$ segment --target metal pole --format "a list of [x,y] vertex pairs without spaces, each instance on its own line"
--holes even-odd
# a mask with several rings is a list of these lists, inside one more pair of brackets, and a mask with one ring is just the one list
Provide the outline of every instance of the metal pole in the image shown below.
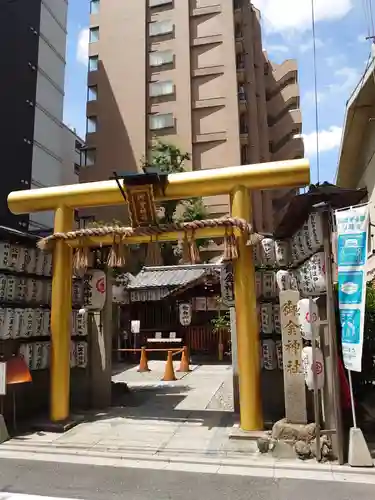
[[[320,423],[320,412],[319,391],[317,387],[317,378],[316,355],[316,339],[317,341],[316,328],[311,321],[312,335],[312,357],[313,379],[313,384],[314,406],[314,415],[316,430],[316,460],[319,461],[321,460],[320,435],[321,426]],[[312,300],[310,297],[309,301],[309,305],[310,321],[313,317],[311,308]]]
[[326,276],[327,289],[326,306],[328,326],[328,346],[330,362],[325,364],[330,368],[327,372],[327,378],[329,397],[332,403],[333,411],[333,415],[330,415],[337,435],[332,437],[333,451],[337,454],[338,460],[340,465],[344,464],[344,450],[343,429],[341,407],[340,388],[340,384],[338,368],[338,356],[337,335],[335,309],[335,301],[333,289],[332,256],[330,221],[330,211],[327,207],[322,213]]
[[357,428],[357,424],[355,408],[355,404],[353,390],[351,372],[351,370],[348,370],[348,377],[350,392],[351,405],[353,421],[353,427],[356,428]]

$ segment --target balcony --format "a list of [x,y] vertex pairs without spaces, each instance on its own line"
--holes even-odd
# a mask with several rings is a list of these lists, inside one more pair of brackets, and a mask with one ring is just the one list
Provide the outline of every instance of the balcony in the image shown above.
[[303,139],[301,134],[291,134],[289,137],[285,138],[284,143],[272,156],[272,161],[279,161],[299,158],[303,158],[304,154],[304,146]]
[[150,8],[159,7],[163,7],[169,5],[172,7],[173,7],[173,0],[149,0],[149,6]]
[[278,116],[282,114],[284,110],[286,111],[292,107],[299,108],[299,99],[300,93],[298,84],[295,83],[288,85],[278,91],[278,92],[268,99],[267,104],[268,115],[274,119],[277,119]]
[[243,53],[239,54],[237,54],[236,61],[237,75],[237,79],[239,83],[245,83],[245,59]]
[[247,122],[246,117],[245,115],[241,115],[240,118],[240,122],[239,126],[240,130],[240,143],[242,146],[246,146],[248,143],[248,135],[249,131]]
[[239,109],[240,112],[245,112],[247,108],[247,98],[245,90],[243,87],[244,86],[240,86],[238,90]]
[[248,132],[242,131],[240,129],[240,145],[243,146],[247,146],[249,141],[247,140],[249,139]]
[[266,85],[268,94],[273,94],[277,92],[277,89],[283,86],[289,82],[297,83],[298,73],[297,61],[293,59],[285,60],[285,61],[279,65],[274,65],[272,73],[268,74],[266,78]]
[[173,35],[175,27],[173,21],[169,20],[164,20],[162,21],[157,21],[149,23],[149,36],[152,37],[162,37],[166,36]]
[[302,117],[300,109],[293,109],[288,112],[278,121],[270,128],[270,139],[274,144],[278,144],[285,136],[289,135],[292,131],[301,130],[302,126]]
[[244,38],[242,30],[240,25],[236,25],[235,32],[236,52],[238,54],[242,54],[244,51]]
[[242,17],[242,0],[233,0],[233,12],[235,21],[241,21]]
[[249,156],[249,152],[247,144],[245,145],[241,145],[241,165],[246,165],[250,163]]
[[191,16],[193,17],[204,16],[213,14],[217,14],[222,12],[222,8],[220,4],[218,5],[209,5],[191,9]]
[[217,131],[219,132],[215,132],[200,134],[195,134],[193,137],[193,143],[208,143],[213,142],[226,141],[227,139],[227,132],[225,131]]

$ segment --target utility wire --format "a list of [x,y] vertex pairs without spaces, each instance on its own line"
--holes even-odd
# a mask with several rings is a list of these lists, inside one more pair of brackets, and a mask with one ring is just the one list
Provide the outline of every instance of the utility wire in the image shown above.
[[316,136],[316,147],[317,169],[317,177],[318,185],[320,182],[320,155],[319,132],[319,117],[318,94],[317,69],[316,52],[316,44],[315,21],[315,7],[314,0],[311,0],[311,6],[312,26],[313,48],[313,56],[314,78],[314,83],[315,105],[315,114]]
[[372,0],[362,0],[362,6],[364,17],[366,27],[367,35],[366,39],[371,40],[375,34],[374,31],[374,17],[373,13]]
[[368,2],[368,6],[369,20],[371,28],[371,35],[373,36],[375,35],[374,20],[372,4],[372,0],[367,0]]

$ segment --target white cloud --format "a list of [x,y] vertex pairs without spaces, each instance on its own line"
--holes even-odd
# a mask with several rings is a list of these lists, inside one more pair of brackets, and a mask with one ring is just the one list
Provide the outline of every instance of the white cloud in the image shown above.
[[[319,152],[326,152],[337,148],[340,146],[342,133],[342,128],[337,126],[332,126],[327,129],[318,131],[319,147]],[[315,131],[307,134],[303,134],[305,150],[307,156],[316,156],[317,135]]]
[[[301,44],[300,43],[299,50],[302,54],[303,53],[313,49],[313,41],[311,40]],[[321,48],[325,45],[324,44],[318,37],[315,42],[315,45],[317,49]]]
[[266,49],[267,53],[271,54],[274,53],[287,53],[289,52],[289,48],[285,45],[266,45]]
[[89,64],[88,63],[89,43],[89,29],[87,28],[83,28],[79,33],[78,38],[76,55],[77,61],[85,65]]
[[330,85],[329,88],[331,92],[343,92],[347,93],[353,91],[359,81],[361,75],[357,69],[352,67],[344,66],[334,72],[334,75],[338,81]]
[[343,66],[346,64],[347,58],[345,54],[336,54],[333,56],[328,56],[325,58],[325,62],[327,66],[333,68],[331,67]]
[[[266,22],[266,28],[270,31],[277,31],[286,34],[296,31],[303,32],[311,29],[312,20],[311,9],[311,0],[253,0],[253,4],[261,11],[262,15]],[[334,21],[342,18],[349,13],[353,6],[353,0],[315,0],[315,16],[316,22],[323,21]]]
[[[303,98],[303,103],[309,105],[315,105],[315,99],[316,99],[315,95],[315,91],[311,90],[310,91],[306,91],[303,95],[302,100]],[[325,94],[322,92],[317,92],[317,102],[320,103],[322,102],[325,97]]]
[[367,35],[363,33],[359,35],[358,34],[357,40],[358,42],[363,43],[364,43],[368,41],[367,38],[368,35]]

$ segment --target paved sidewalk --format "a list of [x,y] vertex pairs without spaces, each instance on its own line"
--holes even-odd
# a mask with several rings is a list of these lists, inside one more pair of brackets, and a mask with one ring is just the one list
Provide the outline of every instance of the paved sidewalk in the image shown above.
[[[124,392],[123,406],[116,406],[98,414],[89,413],[85,422],[64,434],[37,432],[23,435],[12,439],[0,446],[0,458],[11,458],[21,460],[99,465],[160,470],[193,471],[205,473],[248,475],[264,477],[294,477],[299,474],[306,479],[336,480],[344,471],[354,483],[361,474],[350,468],[341,468],[334,464],[318,464],[313,460],[303,462],[296,460],[277,459],[258,453],[255,441],[229,440],[229,434],[234,422],[231,406],[232,396],[232,382],[231,367],[224,365],[211,365],[195,366],[189,374],[176,374],[179,380],[168,383],[160,382],[164,369],[164,362],[149,362],[151,373],[138,373],[136,368],[124,370],[113,377],[114,382],[127,382],[131,392]],[[367,481],[375,482],[375,471],[366,471]]]
[[[112,408],[105,412],[87,415],[86,421],[64,434],[45,433],[36,432],[11,439],[0,447],[0,454],[6,450],[29,452],[37,448],[46,451],[56,451],[110,453],[120,456],[165,457],[213,456],[220,457],[256,454],[256,443],[229,440],[229,433],[233,423],[233,412],[220,409],[222,394],[219,399],[215,399],[216,395],[225,391],[231,393],[232,382],[231,367],[227,365],[212,365],[194,366],[189,374],[179,374],[176,370],[177,381],[168,383],[160,381],[163,375],[165,362],[153,361],[148,364],[152,371],[148,373],[138,373],[136,367],[120,372],[112,378],[114,382],[126,382],[131,391],[124,399],[125,406]],[[230,399],[230,394],[227,394],[226,400]]]

